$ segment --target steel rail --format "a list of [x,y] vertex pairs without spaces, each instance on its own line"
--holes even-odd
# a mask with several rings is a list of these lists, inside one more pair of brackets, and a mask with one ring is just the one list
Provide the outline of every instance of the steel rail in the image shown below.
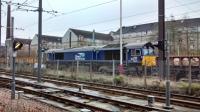
[[[65,98],[59,97],[45,93],[29,89],[22,87],[18,85],[16,85],[16,89],[18,90],[22,90],[26,93],[32,94],[42,97],[55,101],[62,103],[68,103],[76,107],[88,108],[89,109],[93,111],[109,112],[113,112],[110,110],[105,109],[90,105],[87,105],[87,104],[72,100],[67,99]],[[0,86],[3,87],[10,88],[10,84],[5,82],[0,82]]]
[[[110,86],[115,89],[110,89],[109,87],[109,89],[105,87],[105,88],[101,86],[98,85],[97,87],[92,83],[90,84],[93,84],[93,86],[84,85],[84,88],[91,89],[99,91],[101,90],[102,91],[109,92],[107,93],[121,94],[133,97],[142,99],[146,99],[146,95],[142,94],[135,93],[133,92],[127,91],[123,91],[124,89],[124,87],[114,86]],[[194,99],[194,97],[182,95],[181,96],[179,95],[175,95],[171,100],[172,104],[177,105],[189,107],[194,108],[200,109],[200,102],[197,101],[200,101],[199,98],[195,98],[195,101],[191,100],[185,100],[190,98]],[[69,85],[74,87],[78,87],[79,85],[79,84],[67,82],[59,81],[60,80],[55,80],[43,78],[44,81],[50,82],[61,85]],[[148,94],[152,94],[155,95],[155,92],[157,96],[155,96],[156,101],[163,102],[165,101],[165,98],[158,95],[162,93],[163,92],[158,92],[158,93],[154,91],[143,90],[142,89],[140,93],[148,92]],[[35,77],[29,76],[24,76],[22,77],[30,78],[35,80]],[[130,89],[132,91],[132,88],[127,88],[125,89]],[[175,99],[175,97],[177,97],[180,99]],[[117,90],[116,87],[119,89],[121,90]]]
[[[65,84],[72,84],[71,86],[75,85],[71,83],[84,84],[85,87],[91,88],[95,86],[98,87],[108,88],[121,90],[127,91],[131,92],[130,91],[142,93],[147,95],[151,95],[164,96],[165,94],[165,93],[160,91],[156,91],[144,89],[133,88],[120,86],[115,86],[106,84],[96,83],[83,81],[75,80],[66,79],[56,78],[45,76],[43,76],[43,80],[45,81],[49,81],[54,80],[56,83],[56,81]],[[171,98],[186,100],[197,102],[200,102],[200,97],[195,97],[187,95],[176,94],[172,93],[171,96]],[[18,73],[18,76],[21,76],[30,78],[33,77],[34,76],[27,73]],[[0,73],[2,73],[1,71],[0,69]],[[32,76],[30,77],[27,76]],[[46,80],[49,79],[51,80]]]
[[[21,85],[25,85],[34,87],[47,88],[51,88],[56,89],[62,91],[67,94],[73,95],[81,97],[86,97],[84,98],[99,100],[105,102],[111,103],[117,105],[121,107],[131,108],[132,109],[136,109],[144,111],[151,111],[155,110],[156,111],[161,111],[166,112],[169,110],[153,107],[145,106],[137,104],[127,102],[118,100],[116,100],[104,97],[97,96],[84,93],[80,92],[77,92],[69,90],[53,87],[52,87],[41,85],[30,83],[24,81],[20,81],[16,80],[16,83]],[[9,78],[1,78],[0,80],[3,79],[5,80],[8,79],[9,82],[10,79]]]

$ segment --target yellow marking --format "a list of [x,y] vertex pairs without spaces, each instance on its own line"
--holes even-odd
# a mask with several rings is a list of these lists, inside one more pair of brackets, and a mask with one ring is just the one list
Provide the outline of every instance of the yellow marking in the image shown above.
[[143,56],[142,63],[143,67],[145,65],[146,66],[150,66],[148,67],[152,66],[156,66],[156,56]]

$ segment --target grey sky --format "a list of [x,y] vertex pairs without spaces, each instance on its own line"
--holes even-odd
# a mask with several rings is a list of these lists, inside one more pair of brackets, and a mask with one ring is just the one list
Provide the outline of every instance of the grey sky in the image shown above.
[[[119,27],[119,11],[119,0],[43,0],[43,10],[55,10],[60,12],[58,15],[87,7],[107,2],[112,1],[112,2],[84,10],[72,13],[65,15],[57,16],[55,17],[49,14],[43,13],[43,34],[61,36],[66,32],[68,28],[74,28],[86,30],[91,30],[91,32],[94,28],[97,32],[102,32],[107,33],[111,31],[116,31]],[[123,26],[128,26],[153,22],[157,21],[157,4],[158,0],[123,0]],[[200,0],[166,0],[166,17],[169,17],[172,13],[176,19],[183,18],[184,16],[188,16],[192,18],[199,17],[200,12],[200,8],[197,7],[200,5]],[[24,31],[16,30],[14,31],[15,37],[22,38],[32,38],[37,32],[37,28],[38,12],[13,11],[12,14],[15,18],[15,27],[20,28],[24,28]],[[2,25],[5,26],[6,24],[6,10],[7,6],[3,4],[2,9]],[[28,2],[31,5],[38,6],[38,0],[28,0],[27,4]],[[6,41],[5,40],[5,30],[3,27],[2,32],[2,42]],[[17,2],[22,3],[27,0],[12,0],[13,2]],[[54,17],[53,18],[47,21],[46,19],[50,17]],[[12,6],[12,9],[15,9],[17,7]],[[93,24],[97,22],[99,24]]]

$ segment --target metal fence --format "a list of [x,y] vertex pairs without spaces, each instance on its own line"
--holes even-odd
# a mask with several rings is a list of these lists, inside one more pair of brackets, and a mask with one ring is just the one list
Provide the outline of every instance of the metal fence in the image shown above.
[[[152,86],[157,87],[155,86],[161,83],[159,83],[160,79],[160,76],[158,76],[158,67],[149,67],[141,66],[140,64],[136,64],[130,63],[126,65],[126,63],[124,63],[124,69],[123,74],[119,75],[119,61],[114,60],[112,61],[86,61],[82,60],[65,61],[58,60],[54,61],[48,61],[43,64],[42,74],[45,75],[50,75],[56,77],[70,79],[89,81],[93,82],[106,83],[112,84],[114,85],[118,83],[122,83],[126,85],[130,85],[147,87]],[[26,61],[23,60],[16,62],[16,71],[19,72],[30,72],[37,76],[37,68],[36,64],[31,62],[32,63],[30,63]],[[177,77],[178,75],[173,72],[170,73],[171,77],[172,82],[173,81],[177,81]],[[189,68],[185,67],[184,71],[186,75],[185,80],[186,78],[186,83],[187,81],[189,72]],[[5,69],[8,65],[5,63],[0,63],[0,68]],[[176,72],[176,66],[171,66],[171,70],[173,68]],[[182,76],[183,76],[183,72],[179,72],[178,74]],[[193,74],[197,74],[195,75],[199,76],[199,72],[195,73],[191,72]],[[199,79],[196,76],[193,80],[194,81]],[[123,78],[120,77],[122,76]]]

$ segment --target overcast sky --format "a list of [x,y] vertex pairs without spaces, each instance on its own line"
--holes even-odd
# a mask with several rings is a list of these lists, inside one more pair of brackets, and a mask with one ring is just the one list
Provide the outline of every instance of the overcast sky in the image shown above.
[[[58,11],[57,17],[51,14],[43,13],[43,34],[48,35],[63,36],[65,32],[66,32],[68,28],[73,28],[92,31],[94,28],[96,32],[110,33],[108,32],[112,31],[116,31],[119,27],[119,6],[120,0],[43,0],[43,9],[47,11],[53,10]],[[123,26],[129,26],[153,22],[158,22],[157,16],[158,11],[158,0],[123,0]],[[11,6],[13,10],[12,15],[15,19],[15,28],[24,28],[24,31],[19,30],[15,30],[14,33],[15,37],[22,38],[33,38],[34,34],[37,34],[38,30],[37,31],[38,25],[37,26],[38,16],[38,12],[29,12],[17,10],[15,6]],[[200,0],[166,0],[166,17],[170,17],[170,15],[174,15],[176,20],[182,18],[186,16],[192,18],[199,17],[200,11],[199,4],[200,6]],[[38,0],[12,0],[12,2],[17,3],[21,3],[25,2],[29,5],[38,6]],[[7,7],[5,3],[2,6],[2,25],[6,27],[6,11]],[[5,38],[5,28],[2,28],[2,41],[4,44]],[[26,9],[28,7],[21,7]],[[51,17],[51,19],[47,19]]]

